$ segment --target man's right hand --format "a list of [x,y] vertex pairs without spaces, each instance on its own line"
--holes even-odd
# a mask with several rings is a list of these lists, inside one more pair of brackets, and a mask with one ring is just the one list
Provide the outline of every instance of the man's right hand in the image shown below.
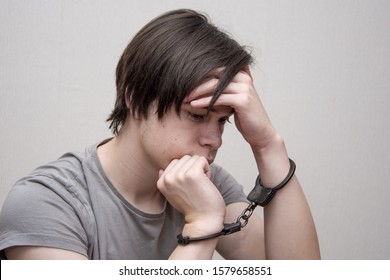
[[169,203],[184,215],[186,224],[183,230],[183,235],[195,237],[202,236],[218,232],[222,230],[226,209],[225,203],[220,193],[210,179],[210,166],[205,157],[195,155],[195,156],[184,155],[182,158],[173,160],[165,170],[161,170],[157,186],[160,191],[165,197]]

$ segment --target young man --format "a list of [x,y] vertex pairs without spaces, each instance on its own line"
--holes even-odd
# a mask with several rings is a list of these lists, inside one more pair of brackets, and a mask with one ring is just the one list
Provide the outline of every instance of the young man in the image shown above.
[[[82,153],[68,153],[56,161],[41,167],[16,183],[4,204],[0,218],[0,248],[5,258],[13,259],[210,259],[216,249],[226,259],[311,259],[320,257],[315,228],[309,208],[297,178],[293,176],[264,208],[264,221],[255,215],[250,218],[248,224],[239,231],[225,236],[213,236],[224,228],[224,224],[234,223],[248,204],[241,187],[226,171],[212,163],[220,146],[225,123],[233,116],[238,129],[252,149],[259,171],[262,186],[270,188],[275,187],[294,171],[282,138],[272,126],[253,84],[249,66],[253,59],[238,43],[212,25],[203,15],[191,10],[177,10],[165,14],[153,20],[140,30],[126,48],[117,67],[117,97],[114,110],[109,118],[115,137],[88,148]],[[178,241],[175,237],[181,233],[182,238]]]

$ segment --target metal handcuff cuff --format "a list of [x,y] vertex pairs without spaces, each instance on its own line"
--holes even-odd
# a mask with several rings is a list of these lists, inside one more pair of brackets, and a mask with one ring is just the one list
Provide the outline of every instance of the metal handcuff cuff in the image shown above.
[[275,195],[277,191],[284,187],[290,180],[293,176],[295,172],[296,166],[293,160],[289,159],[290,164],[290,168],[288,173],[285,179],[279,184],[273,188],[267,188],[261,185],[261,181],[260,174],[257,178],[254,187],[247,197],[250,203],[248,206],[237,219],[236,222],[229,224],[224,224],[224,228],[220,232],[213,234],[201,237],[194,237],[182,236],[182,234],[177,235],[178,244],[182,245],[186,245],[192,242],[206,240],[218,237],[224,235],[228,235],[239,231],[246,226],[250,218],[253,213],[255,208],[259,205],[264,207],[272,200]]

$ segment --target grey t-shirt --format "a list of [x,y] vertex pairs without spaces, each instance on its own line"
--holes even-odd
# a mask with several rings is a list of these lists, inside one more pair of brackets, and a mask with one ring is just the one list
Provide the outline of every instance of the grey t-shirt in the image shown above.
[[[112,185],[105,175],[97,155],[97,145],[89,146],[83,153],[67,153],[57,160],[34,170],[30,175],[18,181],[12,188],[3,206],[0,216],[0,257],[4,258],[4,249],[13,246],[42,246],[58,248],[74,251],[93,259],[167,259],[177,245],[176,235],[181,232],[184,225],[183,215],[167,203],[160,214],[148,214],[137,209],[124,199],[118,191]],[[222,194],[226,204],[241,201],[247,201],[242,188],[227,172],[213,163],[212,168],[212,180]]]

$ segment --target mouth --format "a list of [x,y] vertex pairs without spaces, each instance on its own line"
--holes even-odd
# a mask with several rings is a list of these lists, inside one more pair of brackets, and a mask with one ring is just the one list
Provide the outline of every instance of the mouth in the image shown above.
[[206,155],[207,162],[208,160],[209,165],[213,163],[214,162],[216,157],[216,153],[212,153],[207,156]]
[[217,155],[218,150],[212,150],[207,154],[206,158],[209,164],[209,165],[213,163],[214,162]]

